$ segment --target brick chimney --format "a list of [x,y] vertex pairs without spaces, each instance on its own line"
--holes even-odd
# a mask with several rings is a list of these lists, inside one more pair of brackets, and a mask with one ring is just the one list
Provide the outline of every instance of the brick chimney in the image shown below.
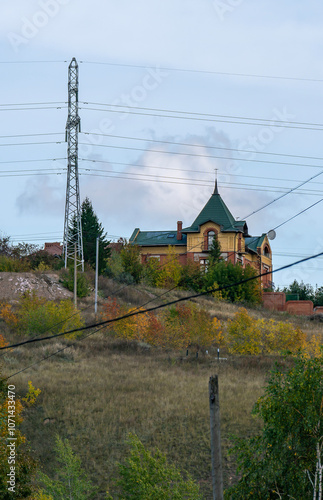
[[182,221],[177,221],[177,239],[178,241],[182,240],[182,225],[183,225]]

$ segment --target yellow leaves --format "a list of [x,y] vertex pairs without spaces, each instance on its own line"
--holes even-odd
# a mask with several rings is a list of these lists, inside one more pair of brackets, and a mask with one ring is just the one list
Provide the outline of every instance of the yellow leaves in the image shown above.
[[0,309],[0,316],[9,326],[14,327],[17,325],[18,320],[17,316],[13,313],[11,304],[4,303],[6,304],[1,304]]
[[[229,352],[239,354],[247,354],[251,355],[262,354],[278,354],[284,351],[288,351],[294,354],[301,350],[303,351],[311,347],[306,340],[306,335],[300,328],[296,328],[291,324],[286,322],[252,318],[243,307],[236,313],[233,321],[228,320],[227,335],[227,340]],[[314,342],[311,349],[314,350]]]
[[165,348],[181,349],[190,346],[210,348],[213,345],[222,345],[223,341],[221,322],[216,318],[212,319],[208,313],[203,309],[192,303],[184,304],[179,304],[161,312],[158,315],[138,308],[127,309],[118,307],[115,301],[110,300],[104,307],[103,319],[113,319],[115,313],[118,316],[140,311],[140,313],[111,324],[111,327],[117,336],[121,338],[140,341],[148,343],[153,346]]
[[165,288],[173,286],[177,286],[180,282],[182,273],[182,267],[178,261],[178,257],[175,251],[174,247],[170,246],[168,248],[168,253],[166,263],[160,266],[158,275],[156,279],[156,286],[158,287]]
[[[34,293],[27,292],[20,297],[17,307],[16,313],[12,313],[11,305],[7,304],[2,305],[0,309],[0,315],[11,328],[22,334],[39,334],[49,332],[54,334],[77,328],[83,327],[84,323],[81,317],[80,312],[75,309],[73,303],[69,300],[63,300],[58,303],[52,301],[48,301],[44,298],[39,297]],[[70,337],[74,337],[73,333]]]
[[34,404],[37,398],[41,391],[40,389],[36,389],[33,385],[31,381],[28,381],[28,391],[26,395],[23,399],[27,406],[30,406]]

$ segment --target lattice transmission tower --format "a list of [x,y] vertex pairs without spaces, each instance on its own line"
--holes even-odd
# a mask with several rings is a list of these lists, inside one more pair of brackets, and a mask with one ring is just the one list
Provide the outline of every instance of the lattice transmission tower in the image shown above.
[[80,118],[78,114],[78,64],[74,57],[69,65],[68,82],[68,116],[66,126],[66,140],[68,144],[68,166],[64,230],[64,249],[65,267],[67,267],[67,260],[75,258],[75,247],[76,249],[76,265],[81,267],[84,272],[83,238],[82,233],[80,197],[78,167],[78,134],[80,130]]

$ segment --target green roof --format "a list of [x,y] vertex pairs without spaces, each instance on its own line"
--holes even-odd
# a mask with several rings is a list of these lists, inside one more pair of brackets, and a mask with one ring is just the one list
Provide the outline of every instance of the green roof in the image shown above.
[[256,253],[257,253],[257,248],[261,246],[266,236],[266,233],[264,233],[260,236],[253,237],[249,237],[245,238],[245,245],[246,249],[248,249]]
[[200,213],[195,220],[192,225],[184,229],[183,228],[183,232],[198,232],[201,225],[207,222],[211,221],[220,225],[221,227],[221,231],[230,231],[237,232],[243,230],[244,221],[236,221],[226,205],[219,194],[216,185],[214,192]]
[[182,239],[177,241],[177,231],[141,231],[137,227],[130,238],[130,243],[142,246],[165,246],[174,245],[178,246],[179,245],[186,246],[186,242],[187,238],[186,235],[182,234]]

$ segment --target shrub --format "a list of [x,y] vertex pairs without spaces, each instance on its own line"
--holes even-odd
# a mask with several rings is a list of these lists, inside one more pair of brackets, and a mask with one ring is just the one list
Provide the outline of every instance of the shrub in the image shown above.
[[[8,383],[2,378],[0,381],[0,498],[3,500],[9,500],[13,498],[21,499],[26,498],[35,498],[31,495],[35,492],[34,481],[37,465],[25,444],[26,438],[21,432],[20,427],[23,420],[22,414],[23,410],[23,402],[15,395],[15,387]],[[40,390],[33,387],[31,382],[29,382],[29,389],[24,400],[29,404],[33,404]],[[12,485],[7,482],[9,479],[10,467],[15,466],[15,488],[14,493],[7,488]],[[8,445],[14,443],[15,453],[15,465],[9,464]],[[10,418],[15,422],[14,437],[16,441],[9,441],[8,424]]]
[[296,353],[306,347],[306,335],[301,330],[286,322],[277,322],[273,320],[258,320],[249,315],[245,308],[240,308],[233,320],[228,321],[226,342],[229,352],[236,354],[249,354],[254,355],[268,353],[280,353],[283,351],[288,351],[292,353]]
[[107,303],[103,306],[104,310],[102,317],[103,320],[109,320],[125,314],[141,311],[140,313],[111,324],[108,328],[113,330],[118,337],[130,340],[142,341],[156,347],[180,349],[191,346],[196,348],[213,346],[218,345],[223,341],[222,337],[221,322],[216,318],[212,319],[206,311],[194,303],[178,304],[157,314],[150,312],[144,312],[144,309],[136,308],[129,309],[125,307],[121,308],[117,303],[116,299],[109,299]]
[[34,293],[27,292],[20,297],[16,312],[13,312],[11,306],[7,304],[3,305],[0,309],[0,315],[8,325],[20,334],[32,335],[36,335],[48,332],[54,334],[76,328],[80,328],[84,323],[79,312],[70,300],[63,300],[57,303],[39,297]]
[[25,261],[20,259],[17,259],[1,255],[0,256],[0,272],[25,272],[30,271],[31,267],[28,262]]
[[57,435],[55,450],[57,454],[57,460],[60,464],[56,471],[56,478],[52,479],[42,473],[39,474],[40,481],[43,483],[46,494],[51,496],[48,498],[53,498],[56,500],[65,500],[69,499],[86,500],[93,498],[96,489],[87,478],[85,473],[82,469],[80,459],[77,455],[75,455],[67,439],[63,441]]
[[[77,296],[80,298],[86,297],[90,292],[90,286],[87,278],[84,273],[78,272],[77,275]],[[74,292],[74,267],[69,267],[68,272],[63,274],[62,284],[70,291]]]
[[142,500],[164,500],[166,499],[179,500],[185,499],[190,500],[201,500],[202,498],[199,492],[199,488],[188,473],[185,481],[179,470],[173,465],[167,463],[166,456],[157,449],[154,454],[147,450],[135,434],[129,436],[130,452],[122,464],[118,464],[120,477],[118,484],[121,491],[119,498],[125,499]]

